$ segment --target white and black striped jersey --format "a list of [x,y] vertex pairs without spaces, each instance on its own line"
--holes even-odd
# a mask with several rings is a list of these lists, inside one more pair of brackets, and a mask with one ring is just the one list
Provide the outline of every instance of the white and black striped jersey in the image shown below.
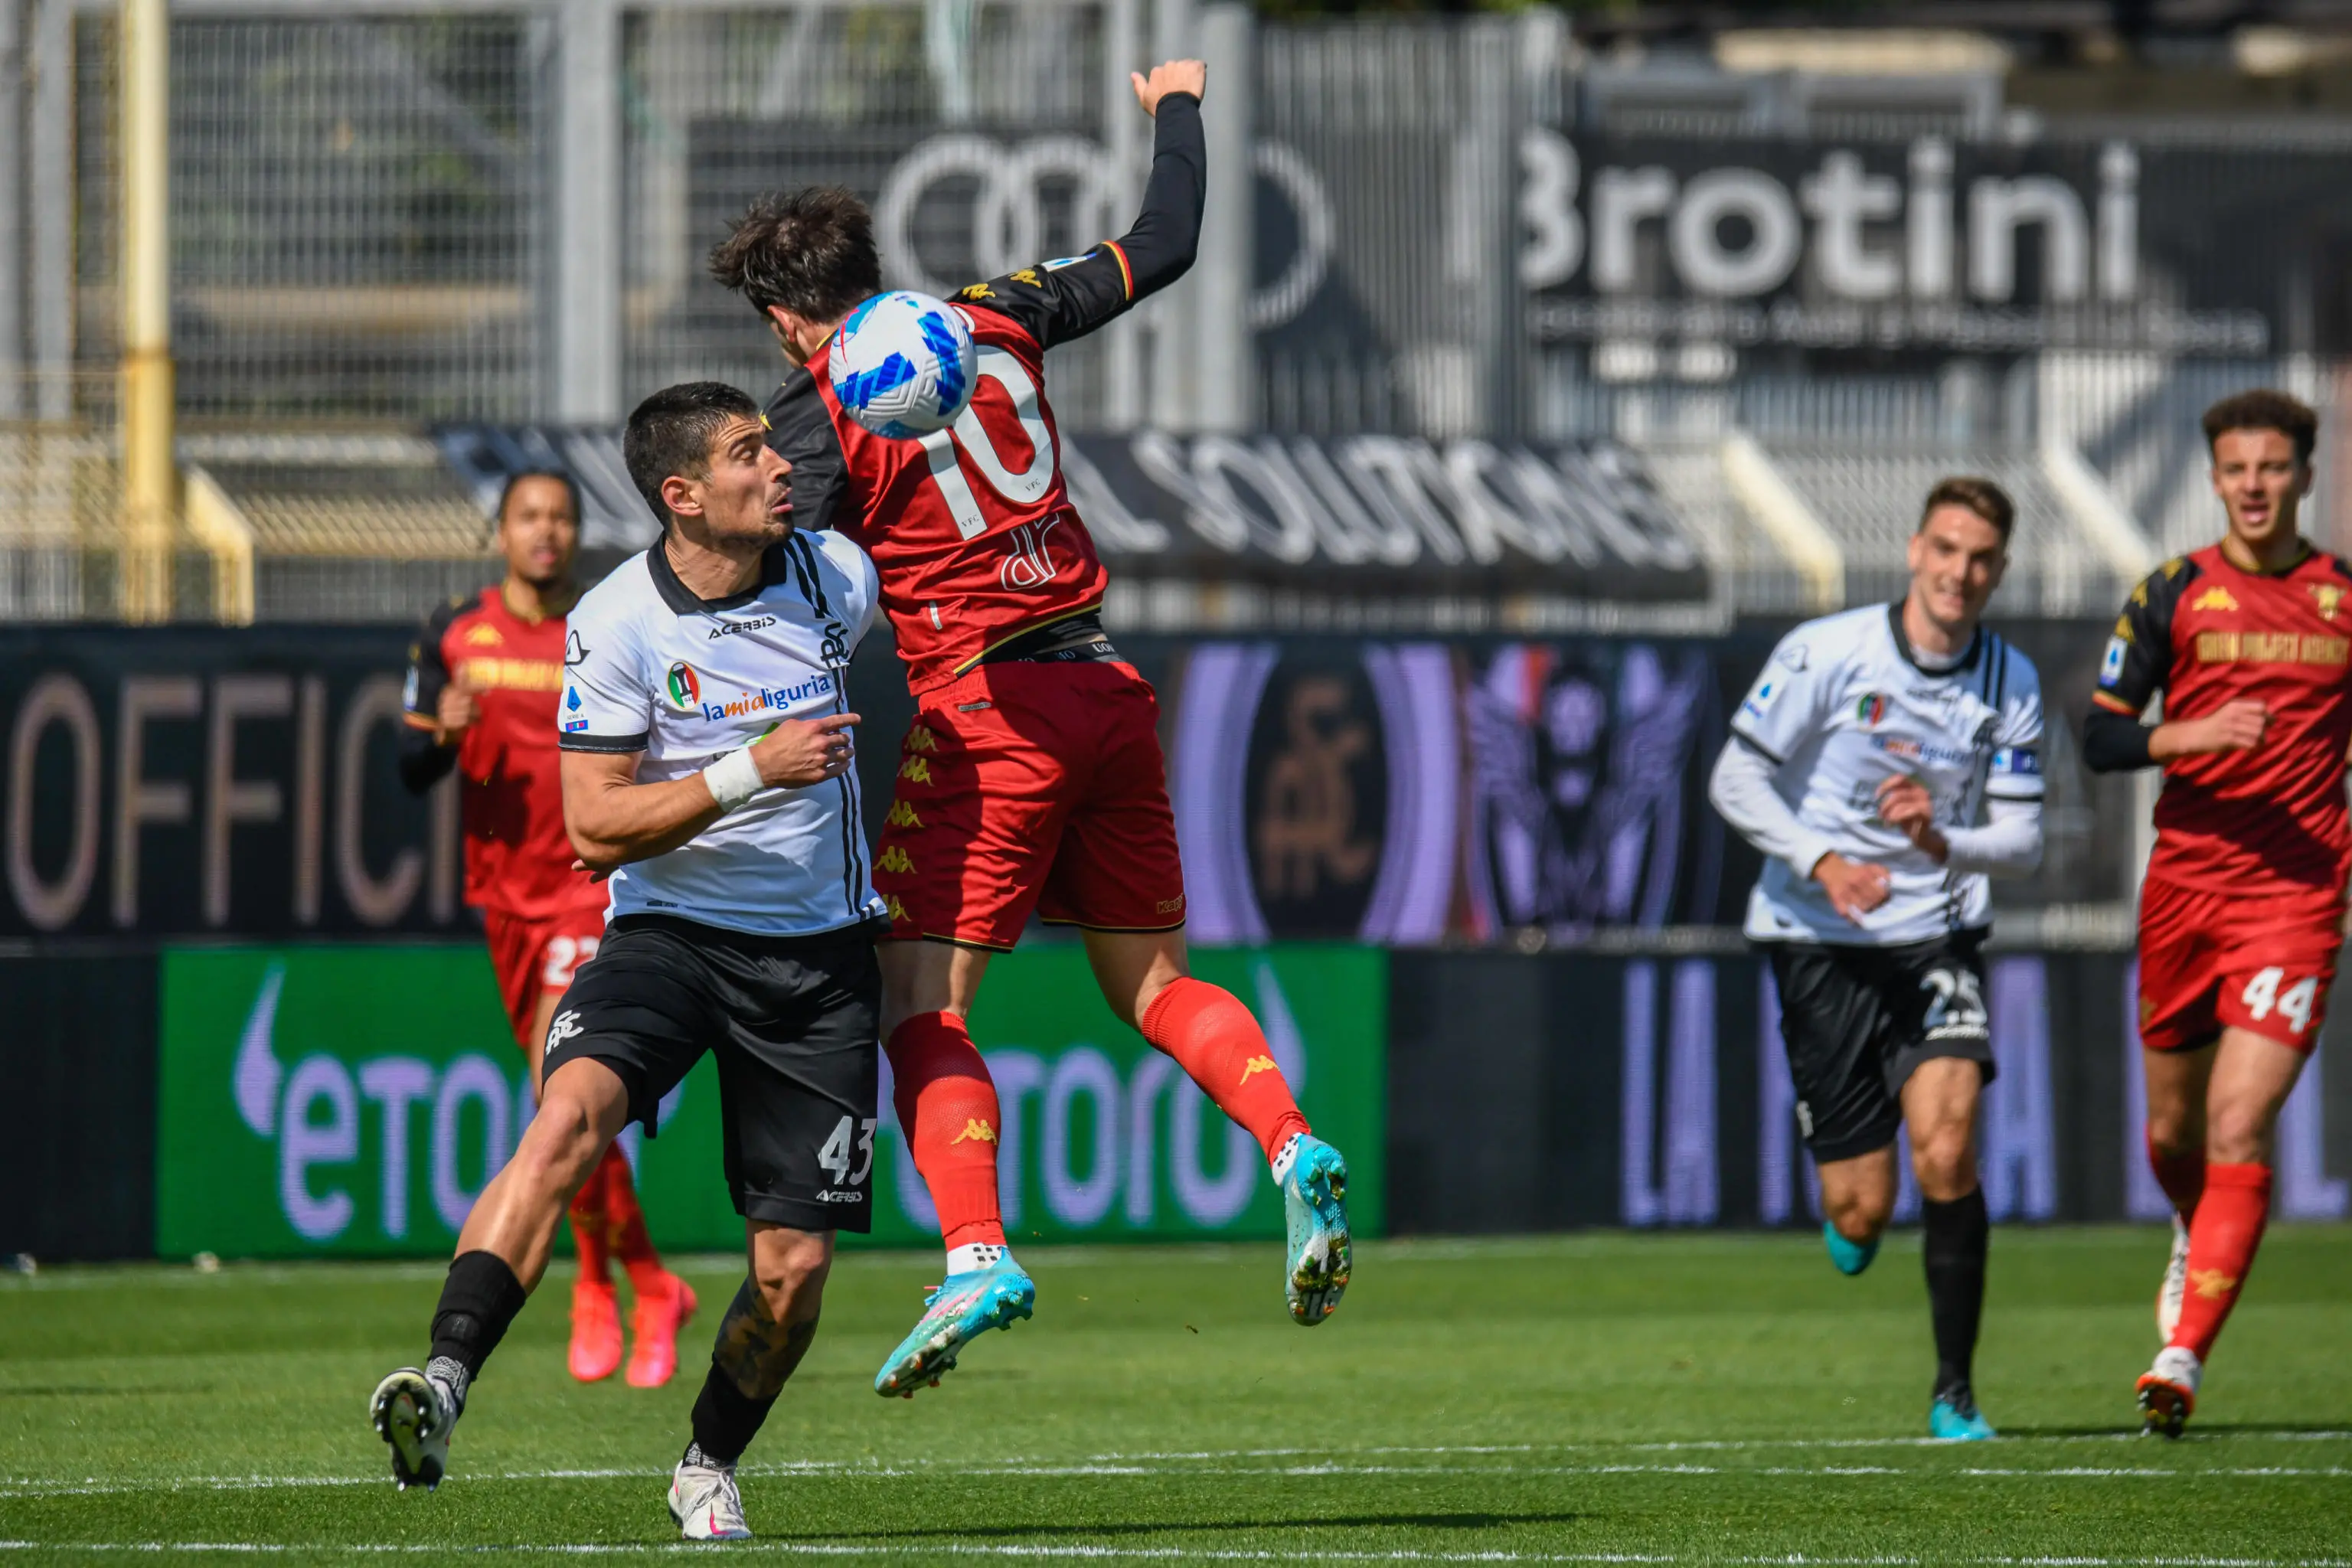
[[[1925,784],[1935,800],[1937,823],[1948,830],[1976,827],[1989,800],[2039,802],[2044,791],[2039,754],[2043,717],[2037,673],[2031,660],[1998,635],[1980,627],[1965,655],[1947,668],[1921,661],[1904,634],[1899,605],[1874,605],[1807,622],[1785,636],[1732,718],[1733,742],[1759,754],[1773,769],[1774,786],[1810,836],[1794,859],[1769,858],[1749,901],[1745,929],[1751,939],[1877,945],[1908,943],[1990,923],[1988,877],[1955,871],[1938,863],[1876,815],[1876,791],[1890,777],[1910,775]],[[1890,897],[1858,926],[1837,912],[1809,873],[1819,854],[1832,850],[1851,859],[1885,865],[1891,874]]]
[[[846,710],[845,676],[851,655],[872,624],[878,594],[874,564],[856,545],[836,533],[797,531],[765,554],[755,587],[724,600],[701,600],[679,580],[660,544],[627,561],[583,597],[569,616],[563,690],[558,707],[559,742],[563,750],[640,753],[639,783],[677,779],[753,741],[784,719],[809,720]],[[676,850],[621,868],[610,878],[612,916],[653,911],[729,930],[765,935],[814,935],[882,915],[885,906],[873,889],[855,769],[838,778],[799,789],[768,788]]]

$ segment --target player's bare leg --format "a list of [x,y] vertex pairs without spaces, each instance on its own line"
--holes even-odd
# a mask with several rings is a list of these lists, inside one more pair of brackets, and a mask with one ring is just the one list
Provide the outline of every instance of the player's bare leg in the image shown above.
[[1931,1436],[1978,1440],[1995,1435],[1978,1410],[1972,1391],[1972,1360],[1980,1324],[1989,1246],[1989,1217],[1976,1163],[1975,1131],[1984,1071],[1974,1059],[1933,1058],[1920,1065],[1903,1088],[1902,1102],[1912,1147],[1912,1164],[1922,1196],[1924,1267],[1938,1363],[1929,1413]]
[[833,1253],[833,1232],[803,1232],[757,1221],[748,1221],[746,1240],[751,1270],[719,1325],[709,1371],[692,1413],[692,1439],[675,1469],[667,1503],[685,1537],[695,1540],[730,1540],[750,1536],[734,1473],[739,1461],[814,1340]]
[[909,1396],[954,1367],[962,1346],[980,1333],[1033,1315],[1035,1287],[1007,1247],[999,1205],[997,1156],[1002,1119],[994,1084],[964,1022],[990,957],[985,950],[918,940],[884,942],[877,950],[883,982],[882,1033],[893,1076],[894,1103],[906,1143],[937,1208],[946,1254],[945,1279],[926,1302],[926,1311],[875,1377],[876,1391],[887,1396]]
[[1817,1167],[1824,1221],[1824,1240],[1834,1267],[1843,1274],[1858,1275],[1874,1259],[1884,1233],[1891,1220],[1898,1193],[1895,1147],[1891,1143],[1885,1148],[1840,1160],[1819,1162]]
[[436,1487],[446,1469],[448,1440],[476,1376],[548,1268],[557,1228],[574,1193],[586,1181],[626,1121],[628,1095],[620,1079],[600,1061],[583,1058],[564,1065],[545,1085],[539,1110],[507,1165],[488,1184],[468,1215],[433,1321],[431,1352],[425,1368],[400,1368],[381,1382],[371,1401],[371,1421],[392,1450],[394,1480],[401,1487]]
[[[567,1356],[567,1367],[573,1378],[585,1382],[600,1381],[619,1369],[625,1351],[616,1298],[610,1276],[608,1230],[605,1214],[609,1166],[617,1151],[608,1150],[607,1155],[573,1196],[567,1213],[578,1263],[571,1302],[572,1331]],[[525,1043],[535,1099],[540,1092],[541,1065],[562,993],[542,986]]]
[[1288,1242],[1285,1297],[1295,1321],[1313,1327],[1335,1311],[1351,1278],[1350,1241],[1345,1205],[1347,1167],[1339,1152],[1313,1136],[1254,1016],[1231,994],[1190,976],[1184,932],[1181,929],[1149,932],[1085,931],[1084,939],[1090,963],[1112,1012],[1179,1065],[1222,1111],[1258,1140],[1286,1206]]
[[2179,1115],[2184,1090],[2201,1101],[2206,1158],[2204,1189],[2189,1222],[2184,1298],[2179,1320],[2150,1372],[2140,1377],[2137,1389],[2145,1430],[2176,1437],[2194,1408],[2205,1362],[2243,1287],[2268,1218],[2276,1121],[2303,1068],[2305,1054],[2245,1028],[2224,1027],[2200,1086],[2191,1071],[2176,1072],[2165,1084],[2161,1101],[2156,1079],[2148,1084],[2152,1142],[2160,1103],[2167,1114]]

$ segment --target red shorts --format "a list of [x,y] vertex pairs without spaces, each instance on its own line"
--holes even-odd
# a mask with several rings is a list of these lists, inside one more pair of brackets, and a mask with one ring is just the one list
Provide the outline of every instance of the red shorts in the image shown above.
[[2159,1051],[2192,1049],[2210,1044],[2224,1026],[2242,1028],[2301,1051],[2315,1046],[2344,939],[2346,900],[2334,889],[2294,889],[2230,893],[2206,891],[2150,880],[2142,887],[2138,933],[2139,1031],[2144,1047]]
[[538,1048],[534,1029],[540,1001],[545,993],[560,994],[571,984],[575,968],[595,956],[604,931],[604,909],[590,906],[543,918],[529,918],[493,909],[484,910],[485,924],[493,967],[517,1042],[528,1055]]
[[888,900],[894,939],[929,938],[1004,952],[1014,946],[1034,906],[1045,921],[1105,931],[1161,931],[1183,925],[1185,900],[1152,689],[1125,663],[1013,661],[982,667],[918,699],[918,713],[904,741],[894,801],[876,860],[875,886]]

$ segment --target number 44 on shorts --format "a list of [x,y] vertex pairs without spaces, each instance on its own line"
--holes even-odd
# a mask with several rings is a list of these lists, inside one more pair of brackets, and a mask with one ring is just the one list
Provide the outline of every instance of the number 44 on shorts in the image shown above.
[[2260,971],[2247,983],[2241,998],[2252,1019],[2261,1022],[2274,1009],[2288,1022],[2297,1036],[2302,1035],[2310,1023],[2319,984],[2316,977],[2304,977],[2282,993],[2280,987],[2287,973],[2282,966],[2270,966]]

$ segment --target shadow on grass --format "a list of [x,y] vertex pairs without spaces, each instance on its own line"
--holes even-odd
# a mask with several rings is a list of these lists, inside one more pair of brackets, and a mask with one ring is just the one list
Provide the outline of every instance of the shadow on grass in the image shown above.
[[1331,1528],[1396,1527],[1438,1530],[1489,1530],[1509,1525],[1573,1523],[1590,1516],[1569,1512],[1532,1511],[1524,1512],[1457,1512],[1341,1514],[1317,1517],[1199,1521],[1109,1521],[1095,1524],[1053,1524],[888,1529],[860,1531],[824,1531],[793,1539],[804,1543],[979,1537],[1010,1539],[1092,1536],[1113,1537],[1167,1533]]
[[[2338,1436],[2352,1438],[2352,1429],[2342,1423],[2244,1423],[2192,1421],[2187,1430],[2187,1436],[2261,1436],[2326,1437]],[[2001,1436],[2022,1438],[2131,1437],[2141,1434],[2137,1424],[2121,1423],[2097,1426],[2001,1426]]]

